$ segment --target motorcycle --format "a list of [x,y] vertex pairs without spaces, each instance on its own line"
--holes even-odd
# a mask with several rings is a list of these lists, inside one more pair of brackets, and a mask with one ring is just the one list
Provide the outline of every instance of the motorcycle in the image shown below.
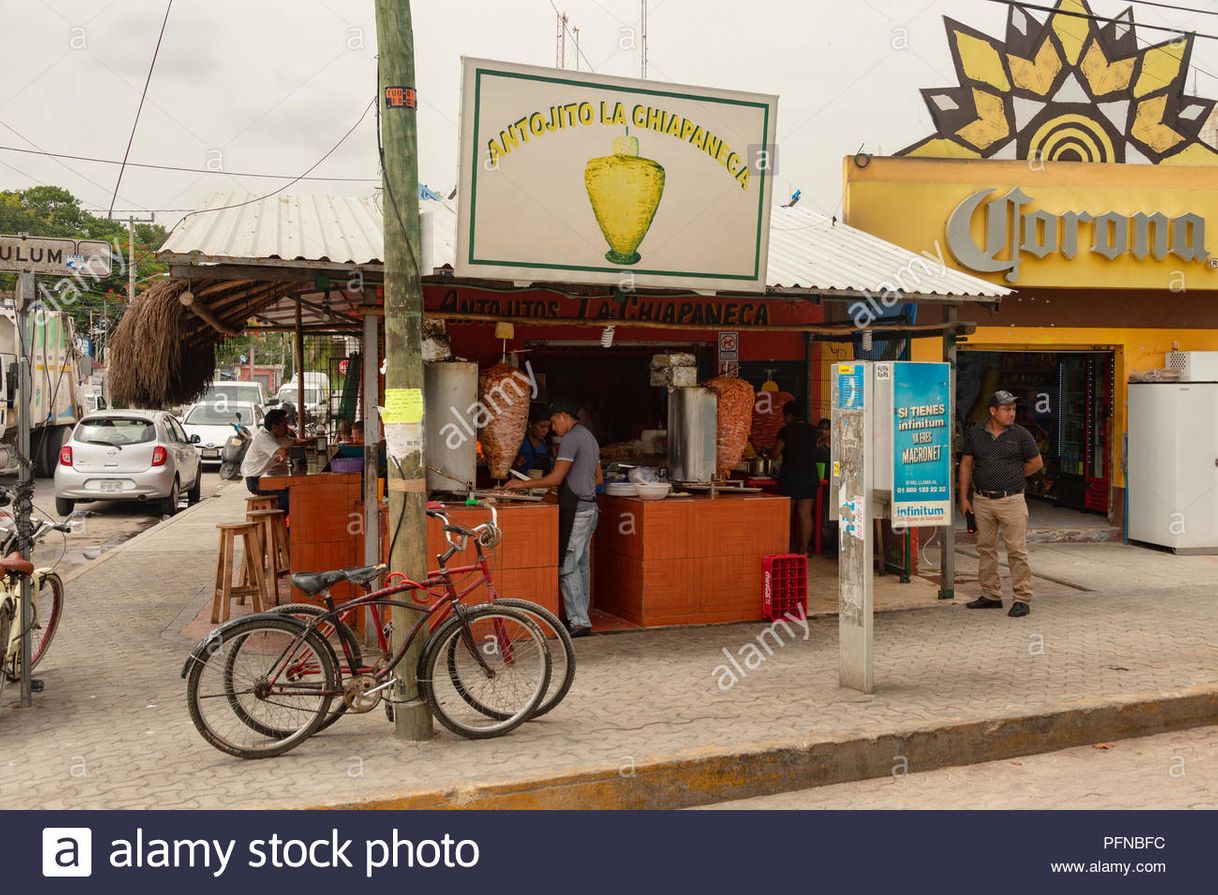
[[221,450],[221,465],[219,473],[221,479],[229,481],[238,481],[242,479],[241,470],[242,464],[252,439],[252,435],[247,427],[242,424],[239,412],[233,425],[234,434],[229,436]]

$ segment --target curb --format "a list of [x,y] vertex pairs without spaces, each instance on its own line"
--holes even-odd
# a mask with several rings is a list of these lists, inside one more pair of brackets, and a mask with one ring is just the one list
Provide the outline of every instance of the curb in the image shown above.
[[317,808],[405,810],[468,809],[617,809],[648,810],[692,807],[891,775],[898,766],[906,773],[998,760],[1218,723],[1218,688],[1195,688],[1168,696],[1155,696],[1067,709],[1040,715],[988,720],[860,738],[818,742],[787,741],[764,744],[739,753],[692,752],[633,767],[627,776],[618,768],[594,769],[494,785],[473,785],[402,794],[362,801],[312,806]]

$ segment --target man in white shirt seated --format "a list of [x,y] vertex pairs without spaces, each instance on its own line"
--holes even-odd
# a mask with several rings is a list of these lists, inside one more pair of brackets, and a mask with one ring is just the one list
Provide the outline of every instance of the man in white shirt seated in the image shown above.
[[263,427],[256,430],[242,462],[241,472],[250,493],[276,496],[280,508],[287,514],[289,510],[288,490],[261,490],[260,479],[271,467],[286,465],[290,447],[295,443],[289,433],[287,414],[284,410],[277,408],[267,412],[264,418]]

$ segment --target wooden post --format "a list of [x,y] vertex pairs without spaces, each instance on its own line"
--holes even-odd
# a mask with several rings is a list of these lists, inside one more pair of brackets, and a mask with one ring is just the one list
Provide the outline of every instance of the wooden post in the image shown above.
[[[379,103],[386,103],[382,109],[384,214],[384,293],[385,333],[388,482],[390,510],[391,568],[419,581],[427,572],[426,550],[425,481],[422,452],[423,406],[422,322],[423,308],[419,263],[421,244],[418,199],[416,109],[411,101],[389,104],[390,88],[409,88],[407,96],[413,97],[415,78],[411,12],[408,0],[375,0],[379,57]],[[413,740],[430,739],[433,731],[430,712],[419,696],[415,669],[424,644],[420,636],[397,669],[400,683],[396,693],[395,732],[400,737]],[[394,606],[393,640],[396,649],[417,620],[416,612]],[[366,417],[375,413],[375,407],[368,407]]]
[[297,437],[303,437],[304,433],[305,412],[304,403],[305,390],[304,385],[304,347],[302,299],[299,293],[296,297],[295,318],[295,341],[297,389]]
[[[951,466],[952,486],[948,489],[954,498],[947,525],[943,534],[941,562],[941,578],[938,599],[954,599],[955,545],[955,516],[958,499],[955,486],[957,471],[954,462]],[[948,423],[953,427],[948,440],[954,455],[957,445],[955,439],[955,422],[958,417],[959,408],[955,406],[957,374],[956,368],[957,360],[956,332],[954,328],[943,333],[943,360],[949,363],[949,406],[953,409]],[[945,308],[945,322],[954,326],[957,321],[957,307],[952,305]]]

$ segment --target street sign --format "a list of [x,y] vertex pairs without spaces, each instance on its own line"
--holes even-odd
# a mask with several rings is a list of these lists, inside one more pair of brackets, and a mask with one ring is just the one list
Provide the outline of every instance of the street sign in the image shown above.
[[8,235],[0,235],[0,270],[74,277],[79,275],[101,277],[109,275],[112,270],[112,248],[108,242],[97,240],[80,240]]
[[719,375],[737,376],[739,372],[739,333],[732,331],[720,331],[718,335],[718,367]]

